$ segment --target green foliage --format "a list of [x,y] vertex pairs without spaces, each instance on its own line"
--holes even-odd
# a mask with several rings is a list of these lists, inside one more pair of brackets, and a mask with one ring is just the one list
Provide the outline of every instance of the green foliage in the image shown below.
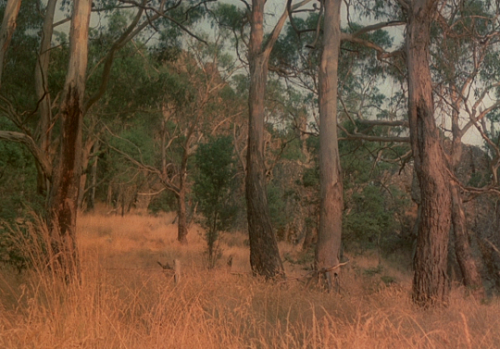
[[273,181],[267,185],[267,197],[270,217],[273,228],[276,231],[279,238],[283,240],[283,232],[288,222],[288,218],[286,210],[286,201],[285,194],[283,189],[277,181]]
[[237,205],[231,201],[231,192],[235,187],[236,183],[234,179],[236,172],[232,140],[228,137],[220,136],[222,137],[212,138],[206,143],[199,146],[196,153],[196,163],[198,170],[193,190],[200,212],[203,217],[202,224],[206,230],[205,239],[207,243],[208,260],[210,268],[214,267],[221,254],[218,245],[219,233],[230,228],[236,213]]
[[159,195],[154,197],[151,201],[148,207],[148,211],[152,214],[156,214],[160,212],[171,212],[176,210],[177,200],[175,196],[172,192],[168,191],[164,191]]
[[351,209],[348,213],[344,215],[343,224],[343,240],[347,247],[353,248],[358,247],[371,249],[381,247],[381,245],[397,228],[397,222],[394,217],[396,213],[395,208],[388,205],[388,199],[384,194],[385,188],[372,185],[367,185],[360,192],[356,192],[350,197],[349,202]]
[[[411,202],[410,194],[403,191],[397,183],[399,164],[381,161],[377,159],[379,152],[387,159],[392,161],[397,160],[408,151],[408,145],[381,145],[374,142],[367,142],[361,141],[340,141],[339,146],[343,176],[344,193],[343,242],[348,250],[380,249],[390,251],[400,244],[405,235],[402,219]],[[319,137],[308,137],[307,146],[315,162],[315,166],[304,170],[301,183],[305,188],[313,188],[319,196]],[[359,123],[358,132],[368,131],[374,135],[379,135],[381,131],[376,128],[368,128]],[[351,132],[355,126],[350,123],[343,126]]]

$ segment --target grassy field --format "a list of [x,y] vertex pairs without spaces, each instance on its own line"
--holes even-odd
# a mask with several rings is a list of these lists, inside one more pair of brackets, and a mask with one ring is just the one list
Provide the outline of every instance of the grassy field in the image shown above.
[[[314,287],[306,287],[303,277],[310,259],[296,246],[280,244],[281,255],[286,256],[287,282],[269,283],[250,276],[249,254],[243,234],[224,234],[222,243],[223,255],[218,266],[211,270],[205,268],[204,244],[201,229],[193,225],[190,229],[188,246],[179,246],[176,241],[176,227],[171,224],[174,217],[80,215],[78,233],[83,282],[65,287],[40,270],[18,273],[6,267],[0,268],[0,348],[296,348],[500,348],[500,302],[496,298],[483,305],[466,296],[462,288],[453,288],[450,308],[425,311],[414,306],[410,300],[411,275],[404,265],[378,259],[374,256],[349,256],[350,264],[342,270],[340,294],[324,292]],[[182,263],[182,276],[178,285],[156,262],[171,263],[176,258]],[[234,260],[230,268],[226,262],[231,255]]]

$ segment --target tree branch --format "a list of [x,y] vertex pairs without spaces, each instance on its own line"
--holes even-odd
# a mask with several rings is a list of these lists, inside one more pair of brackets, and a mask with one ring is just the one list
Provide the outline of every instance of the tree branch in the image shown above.
[[339,140],[363,140],[375,142],[396,142],[407,143],[411,142],[409,137],[386,136],[375,136],[360,134],[352,134],[347,131],[343,126],[339,125],[336,126],[343,131],[346,135],[346,137],[339,138]]
[[[274,28],[268,40],[265,44],[264,47],[263,55],[266,60],[269,58],[271,52],[274,45],[277,40],[286,20],[288,17],[288,6],[281,16]],[[298,8],[303,6],[312,1],[313,0],[305,0],[293,6],[292,7],[292,11]]]
[[49,161],[33,139],[24,133],[8,131],[0,131],[0,139],[24,144],[28,149],[35,159],[40,166],[45,176],[50,179],[52,175],[52,167]]
[[[142,15],[144,10],[140,8],[137,14],[132,22],[125,31],[116,42],[115,42],[106,56],[105,63],[102,75],[101,83],[97,92],[85,103],[84,110],[84,116],[89,109],[89,108],[103,96],[107,87],[111,72],[111,68],[114,60],[114,54],[136,35],[138,31],[133,31],[137,25]],[[149,21],[145,23],[140,27],[141,31]],[[143,0],[143,4],[145,4],[147,0]]]
[[391,27],[396,26],[405,25],[408,23],[401,21],[386,21],[388,22],[375,23],[377,24],[370,25],[362,28],[356,32],[349,34],[354,37],[358,37],[363,34],[373,31],[374,31],[387,27]]

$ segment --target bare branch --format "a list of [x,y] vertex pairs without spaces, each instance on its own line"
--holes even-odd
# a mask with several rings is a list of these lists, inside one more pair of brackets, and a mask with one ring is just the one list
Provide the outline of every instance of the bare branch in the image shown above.
[[[268,40],[264,46],[265,48],[263,52],[263,55],[266,60],[269,58],[271,52],[274,45],[277,40],[286,20],[288,17],[288,7],[283,13],[274,28]],[[313,0],[305,0],[293,6],[292,7],[292,11],[298,8],[303,6],[312,1]]]
[[361,140],[377,142],[394,142],[407,143],[411,142],[409,137],[387,136],[376,136],[360,134],[352,134],[347,131],[343,126],[339,125],[337,125],[339,129],[341,129],[346,135],[346,137],[339,138],[339,140]]
[[[105,63],[102,76],[101,83],[97,92],[85,103],[84,110],[84,115],[90,107],[102,97],[106,90],[109,79],[114,58],[114,54],[121,48],[130,40],[134,37],[130,35],[134,29],[137,25],[143,13],[142,7],[137,14],[132,22],[125,31],[116,42],[115,42],[106,56]],[[147,0],[143,0],[144,5]]]
[[356,32],[351,34],[353,37],[357,37],[366,33],[388,27],[398,26],[402,25],[406,25],[408,23],[401,21],[386,21],[388,22],[383,22],[374,24],[372,25],[366,26],[362,28]]
[[398,120],[394,121],[386,120],[368,120],[364,119],[362,120],[358,120],[356,121],[364,125],[373,126],[386,126],[393,127],[391,126],[398,127],[398,126],[405,127],[409,127],[409,122],[405,120]]
[[33,139],[29,136],[23,133],[18,132],[6,131],[0,131],[0,139],[20,143],[26,145],[30,152],[32,154],[42,170],[45,176],[50,179],[52,174],[52,167],[49,161]]

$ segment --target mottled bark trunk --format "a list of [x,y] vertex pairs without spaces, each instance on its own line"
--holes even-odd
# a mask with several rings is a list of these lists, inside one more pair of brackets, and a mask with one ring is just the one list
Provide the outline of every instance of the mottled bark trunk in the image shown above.
[[267,78],[268,60],[268,55],[262,52],[263,32],[264,0],[253,0],[251,19],[251,32],[249,52],[250,74],[249,109],[249,126],[247,156],[246,190],[247,212],[250,247],[250,263],[254,273],[269,278],[284,274],[284,270],[280,257],[276,238],[272,229],[267,202],[265,173],[264,150],[264,97]]
[[51,238],[50,259],[52,269],[67,281],[78,275],[78,256],[76,244],[76,224],[78,205],[78,192],[81,168],[83,109],[83,101],[85,86],[85,75],[87,64],[89,20],[92,0],[74,0],[73,12],[70,36],[71,37],[69,67],[64,88],[60,112],[62,124],[60,148],[58,160],[54,167],[53,182],[49,199],[49,220]]
[[337,119],[338,61],[340,46],[340,16],[341,0],[325,0],[324,5],[325,9],[323,47],[319,72],[320,152],[320,219],[315,259],[316,269],[324,272],[327,282],[328,289],[332,289],[332,283],[338,274],[340,269],[329,271],[340,263],[340,253],[342,226],[343,194],[337,132]]
[[430,40],[430,27],[436,12],[436,0],[415,0],[410,5],[406,47],[408,72],[410,136],[416,171],[419,182],[421,194],[421,214],[417,240],[417,247],[414,264],[415,268],[415,273],[413,281],[413,300],[418,304],[423,306],[438,305],[447,305],[449,296],[449,282],[447,274],[447,261],[449,234],[451,223],[451,200],[448,170],[435,121],[428,48]]
[[4,63],[6,57],[6,53],[10,44],[11,39],[16,27],[16,22],[17,18],[20,8],[21,4],[21,0],[8,0],[5,10],[4,15],[0,29],[0,89],[1,87],[2,76]]

